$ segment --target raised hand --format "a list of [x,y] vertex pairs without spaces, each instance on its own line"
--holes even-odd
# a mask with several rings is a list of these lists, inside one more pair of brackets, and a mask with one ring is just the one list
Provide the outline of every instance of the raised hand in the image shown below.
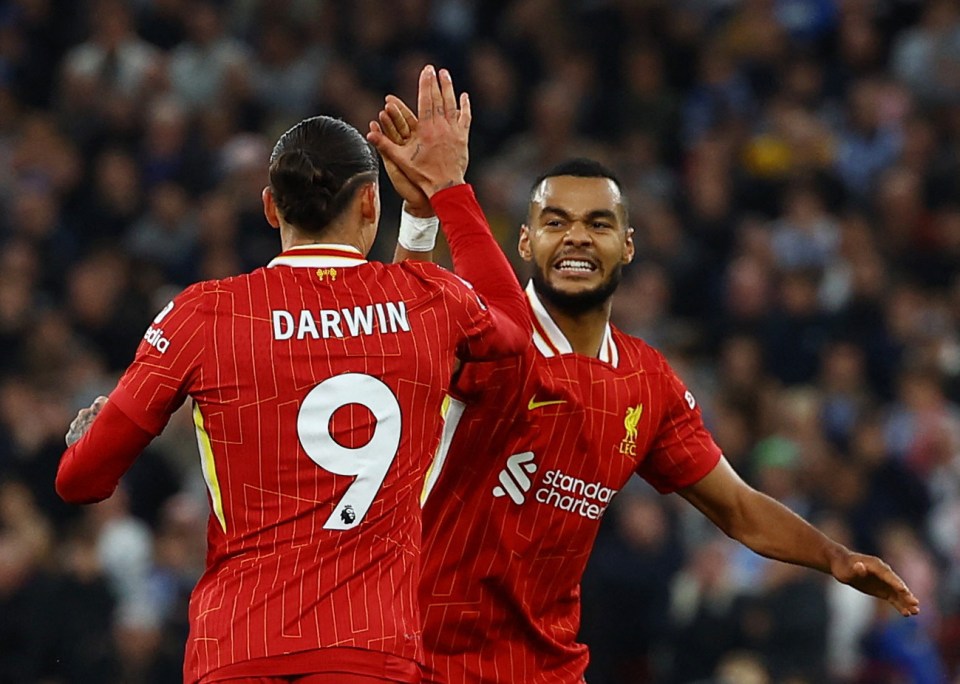
[[404,144],[398,144],[385,135],[381,124],[372,127],[366,138],[376,146],[383,156],[396,164],[406,177],[429,197],[444,188],[463,183],[469,159],[468,144],[471,114],[468,96],[464,93],[457,99],[449,72],[442,68],[438,74],[429,64],[420,74],[418,93],[418,118],[409,138]]
[[108,400],[106,396],[98,396],[88,408],[81,409],[76,417],[71,423],[65,438],[67,446],[71,446],[83,436]]
[[886,600],[904,616],[911,616],[919,613],[919,602],[901,578],[883,561],[876,557],[855,553],[851,553],[834,560],[831,566],[831,572],[837,580],[867,594]]
[[[370,123],[370,132],[381,134],[398,146],[403,146],[409,142],[418,124],[416,116],[401,99],[393,95],[387,95],[385,107],[378,115],[378,120]],[[416,183],[409,179],[389,156],[383,155],[384,164],[391,183],[404,202],[404,210],[411,215],[422,218],[432,217],[434,213],[427,196]]]

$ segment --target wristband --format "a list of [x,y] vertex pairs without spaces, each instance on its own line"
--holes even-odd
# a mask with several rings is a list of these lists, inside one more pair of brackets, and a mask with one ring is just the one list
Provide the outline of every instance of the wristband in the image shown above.
[[440,221],[436,216],[424,218],[414,216],[402,210],[400,220],[398,242],[401,247],[412,252],[429,252],[434,249]]

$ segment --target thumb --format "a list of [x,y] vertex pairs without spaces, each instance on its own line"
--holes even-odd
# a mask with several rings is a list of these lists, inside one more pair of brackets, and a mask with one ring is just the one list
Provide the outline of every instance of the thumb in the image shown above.
[[375,122],[370,122],[370,130],[366,135],[366,139],[377,148],[382,155],[387,156],[394,160],[399,156],[400,150],[400,146],[389,139],[383,132],[379,124]]

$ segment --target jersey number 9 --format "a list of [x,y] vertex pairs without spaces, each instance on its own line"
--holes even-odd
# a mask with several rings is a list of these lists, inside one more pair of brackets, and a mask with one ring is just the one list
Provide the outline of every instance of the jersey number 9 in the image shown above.
[[[396,457],[401,435],[401,410],[398,400],[389,387],[376,377],[360,373],[345,373],[324,380],[312,389],[304,399],[298,415],[298,431],[299,439],[308,457],[321,468],[337,475],[355,477],[324,525],[324,529],[337,530],[352,529],[360,524],[368,512]],[[376,426],[370,441],[358,448],[351,448],[340,445],[330,433],[330,421],[336,410],[351,404],[358,404],[367,408],[376,419]]]

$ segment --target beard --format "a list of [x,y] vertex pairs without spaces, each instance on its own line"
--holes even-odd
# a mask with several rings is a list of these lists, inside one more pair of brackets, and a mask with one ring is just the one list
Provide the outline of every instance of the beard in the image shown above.
[[604,307],[617,289],[622,279],[622,264],[617,264],[606,280],[594,288],[574,293],[569,293],[559,290],[549,283],[543,270],[538,268],[534,270],[533,279],[534,289],[539,296],[566,314],[575,316]]

